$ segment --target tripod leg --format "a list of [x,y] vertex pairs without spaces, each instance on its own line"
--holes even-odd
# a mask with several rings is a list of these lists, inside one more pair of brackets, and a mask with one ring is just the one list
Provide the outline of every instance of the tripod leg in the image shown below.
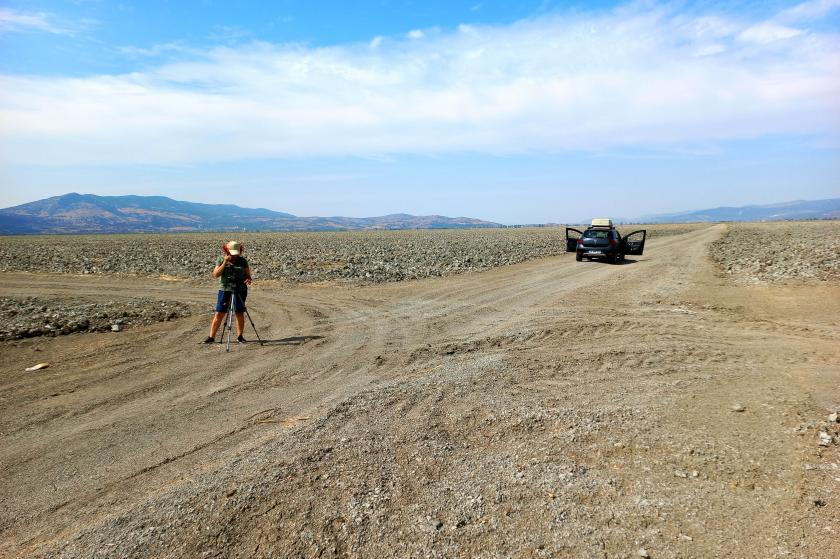
[[246,315],[256,335],[261,346],[264,344],[260,337],[257,330],[255,325],[244,303],[241,298],[237,293],[237,298],[242,305],[244,309]]
[[228,318],[227,314],[226,314],[224,319],[222,322],[222,327],[220,339],[220,343],[223,342],[227,328]]
[[227,329],[228,327],[227,335],[228,335],[227,339],[226,352],[230,352],[231,337],[233,326],[233,319],[234,315],[233,300],[234,293],[231,291],[231,296],[229,301],[228,316],[226,317],[227,321]]

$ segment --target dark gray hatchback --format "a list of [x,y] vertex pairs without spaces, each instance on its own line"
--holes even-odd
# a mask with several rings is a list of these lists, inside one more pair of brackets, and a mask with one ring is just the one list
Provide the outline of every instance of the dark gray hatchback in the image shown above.
[[617,263],[624,259],[625,255],[642,255],[646,237],[646,230],[639,230],[622,237],[618,231],[611,227],[594,226],[582,231],[572,228],[566,228],[566,252],[576,252],[576,261],[581,261],[585,258],[590,259],[604,259],[612,263]]

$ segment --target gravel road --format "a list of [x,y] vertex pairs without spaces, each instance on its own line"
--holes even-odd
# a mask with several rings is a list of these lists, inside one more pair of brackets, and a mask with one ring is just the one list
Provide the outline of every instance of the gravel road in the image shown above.
[[[240,345],[230,352],[197,344],[208,327],[200,316],[134,328],[129,336],[97,333],[6,341],[0,375],[0,488],[0,557],[638,557],[642,548],[653,558],[758,557],[835,558],[840,551],[840,425],[827,419],[840,405],[840,324],[840,285],[835,278],[819,283],[768,288],[735,283],[708,257],[710,245],[725,236],[728,226],[719,225],[652,240],[644,255],[618,265],[575,261],[571,255],[543,258],[474,274],[363,286],[255,284],[250,309],[267,345]],[[5,296],[77,296],[107,301],[143,289],[148,298],[199,305],[213,288],[210,280],[175,282],[110,275],[75,276],[5,272]],[[44,360],[53,365],[44,371],[23,372],[24,366]]]

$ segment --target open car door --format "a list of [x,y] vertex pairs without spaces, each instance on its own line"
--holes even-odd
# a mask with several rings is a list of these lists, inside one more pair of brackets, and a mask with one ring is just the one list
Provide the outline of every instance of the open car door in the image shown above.
[[572,228],[566,227],[566,252],[576,252],[577,240],[583,235],[582,231]]
[[626,255],[642,255],[644,248],[646,236],[646,230],[637,230],[626,235],[622,238],[623,252]]

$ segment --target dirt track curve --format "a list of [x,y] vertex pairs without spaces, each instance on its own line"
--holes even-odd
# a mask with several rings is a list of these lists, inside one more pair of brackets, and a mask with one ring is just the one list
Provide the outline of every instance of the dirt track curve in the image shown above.
[[[256,282],[248,306],[266,345],[203,346],[209,314],[113,334],[82,334],[5,343],[0,364],[0,557],[342,557],[428,556],[433,557],[631,557],[644,548],[651,557],[840,557],[840,452],[817,445],[821,421],[840,400],[840,293],[838,286],[738,287],[717,275],[706,251],[725,225],[651,241],[644,256],[617,266],[575,261],[570,254],[474,274],[372,287],[301,286],[292,288]],[[214,284],[129,278],[3,273],[4,295],[82,295],[106,299],[137,295],[200,303],[212,300]],[[51,368],[26,374],[23,367],[49,360]]]

